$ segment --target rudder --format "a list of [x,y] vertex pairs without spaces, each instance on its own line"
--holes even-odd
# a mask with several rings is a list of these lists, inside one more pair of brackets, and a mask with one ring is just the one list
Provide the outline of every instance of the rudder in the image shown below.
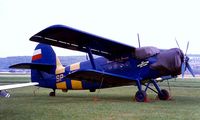
[[46,65],[51,67],[48,68],[48,72],[46,71],[42,71],[39,69],[31,69],[31,78],[32,82],[39,82],[40,84],[40,86],[47,87],[55,88],[56,74],[55,76],[56,68],[56,64],[57,58],[55,53],[52,47],[49,45],[43,44],[41,43],[37,45],[34,51],[32,58],[32,64],[38,64],[42,66]]

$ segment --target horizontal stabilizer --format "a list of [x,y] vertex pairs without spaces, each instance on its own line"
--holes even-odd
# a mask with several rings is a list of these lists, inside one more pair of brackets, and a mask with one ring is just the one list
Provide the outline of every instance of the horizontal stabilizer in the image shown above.
[[0,90],[6,90],[10,89],[23,87],[30,86],[38,85],[40,83],[35,82],[31,82],[29,83],[22,83],[18,84],[6,85],[0,86]]
[[21,64],[16,64],[9,67],[9,68],[22,69],[36,69],[41,71],[50,72],[51,68],[56,67],[55,65],[44,64],[36,63],[19,63]]
[[72,79],[80,80],[84,80],[92,82],[98,82],[102,83],[101,82],[109,84],[116,84],[114,85],[121,84],[125,84],[133,82],[134,82],[136,81],[128,77],[115,74],[113,74],[105,72],[93,70],[79,70],[77,71],[67,75],[66,77]]

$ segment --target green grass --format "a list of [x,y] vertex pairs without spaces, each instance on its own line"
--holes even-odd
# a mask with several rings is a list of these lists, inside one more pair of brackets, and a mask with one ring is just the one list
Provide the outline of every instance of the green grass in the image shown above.
[[28,75],[4,75],[0,74],[0,84],[4,83],[2,84],[7,83],[5,84],[10,83],[19,83],[30,82],[30,76]]
[[[47,120],[88,120],[133,120],[131,119],[138,120],[186,120],[190,119],[195,120],[200,120],[200,80],[179,80],[175,81],[173,80],[170,82],[171,88],[172,99],[168,101],[161,101],[156,99],[156,95],[152,92],[148,92],[148,96],[150,101],[146,103],[140,103],[133,101],[133,97],[137,91],[136,87],[131,86],[127,87],[121,87],[105,89],[92,93],[85,91],[71,91],[64,93],[57,89],[57,97],[49,97],[48,95],[51,90],[42,88],[41,87],[38,91],[37,87],[28,87],[9,90],[11,94],[11,98],[0,98],[0,120]],[[166,82],[161,83],[162,88],[168,89]],[[33,91],[36,91],[34,96]]]

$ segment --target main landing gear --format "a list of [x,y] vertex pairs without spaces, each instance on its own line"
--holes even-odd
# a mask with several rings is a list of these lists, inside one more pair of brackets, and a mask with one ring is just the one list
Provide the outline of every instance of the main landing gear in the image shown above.
[[[169,92],[167,90],[163,89],[160,90],[160,89],[156,81],[154,80],[150,80],[146,85],[145,84],[146,88],[145,90],[142,90],[142,85],[139,80],[137,82],[138,90],[135,95],[135,100],[138,102],[146,102],[147,100],[147,96],[146,91],[149,89],[158,94],[158,98],[161,100],[168,100],[170,97]],[[152,89],[149,85],[151,84],[149,83],[153,83],[153,84],[156,89],[157,90]]]
[[143,91],[137,91],[135,95],[135,100],[138,102],[143,102],[147,101],[147,96],[146,92],[142,90]]
[[170,97],[169,92],[167,90],[163,89],[162,89],[160,94],[158,94],[158,98],[161,100],[168,100]]

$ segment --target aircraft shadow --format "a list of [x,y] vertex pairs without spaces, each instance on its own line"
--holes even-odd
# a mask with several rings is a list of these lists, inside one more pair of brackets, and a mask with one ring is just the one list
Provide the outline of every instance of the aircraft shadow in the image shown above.
[[106,93],[106,95],[100,94],[102,95],[92,94],[88,95],[80,94],[76,95],[78,94],[75,95],[71,94],[70,95],[62,96],[56,96],[59,98],[66,98],[64,99],[70,102],[78,102],[76,101],[83,102],[89,102],[100,101],[104,101],[119,102],[128,102],[133,101],[132,97],[130,96],[125,96],[113,95],[115,94],[111,95],[107,95]]

